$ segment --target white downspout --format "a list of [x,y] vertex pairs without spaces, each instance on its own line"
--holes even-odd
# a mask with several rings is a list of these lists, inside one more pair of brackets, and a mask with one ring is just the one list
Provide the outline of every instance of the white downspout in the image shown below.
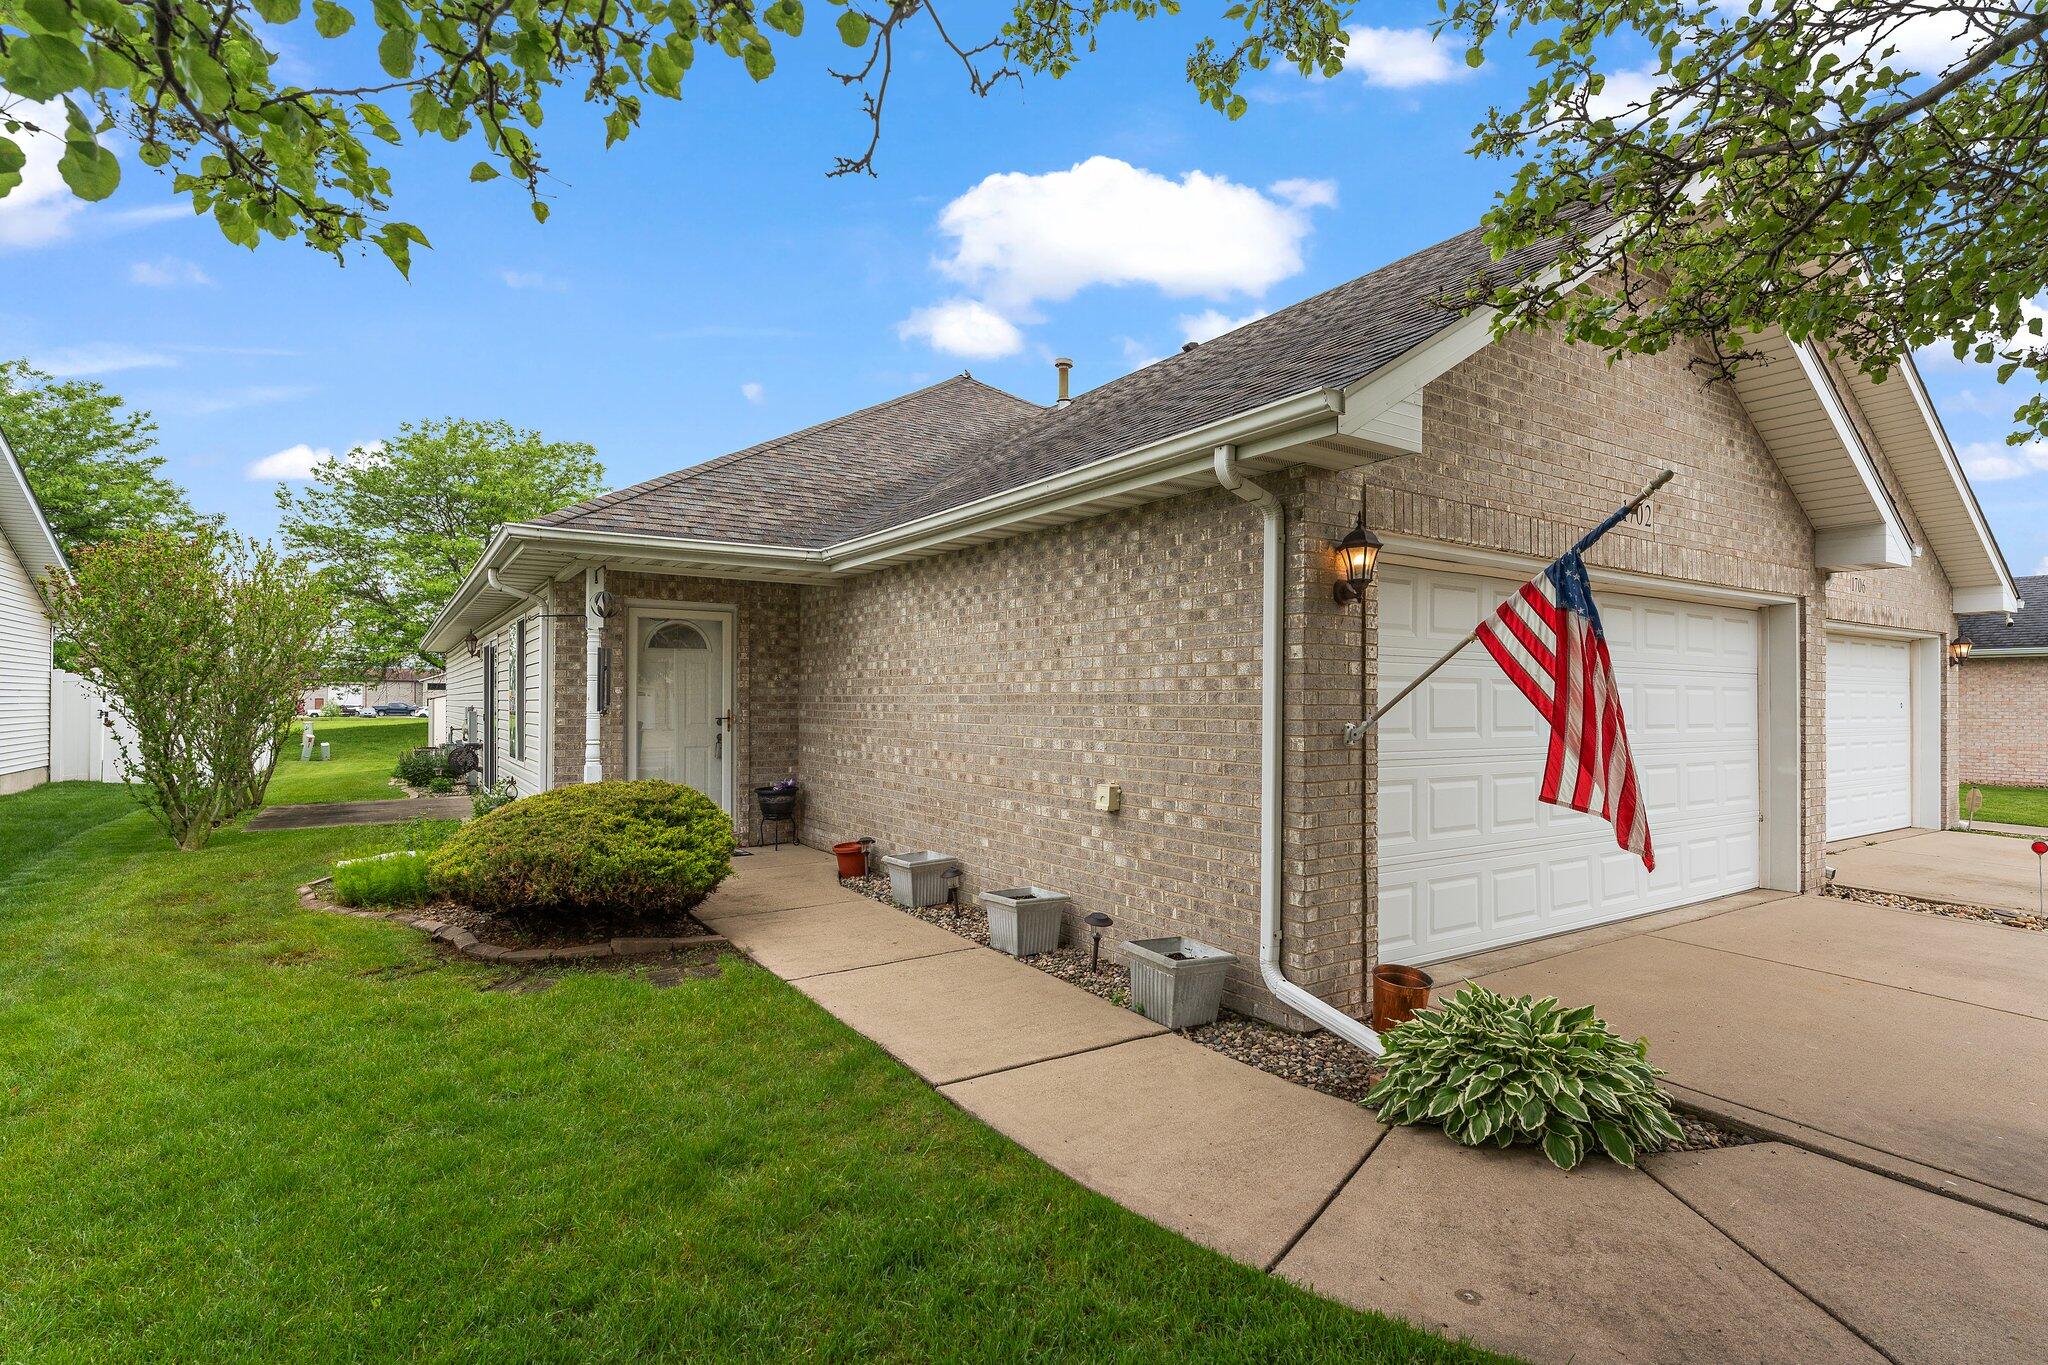
[[1376,1057],[1384,1052],[1378,1033],[1287,979],[1281,967],[1282,930],[1281,905],[1282,770],[1284,581],[1284,509],[1275,495],[1238,473],[1236,446],[1219,444],[1213,455],[1218,483],[1263,513],[1263,563],[1260,764],[1259,966],[1262,980],[1279,1002]]

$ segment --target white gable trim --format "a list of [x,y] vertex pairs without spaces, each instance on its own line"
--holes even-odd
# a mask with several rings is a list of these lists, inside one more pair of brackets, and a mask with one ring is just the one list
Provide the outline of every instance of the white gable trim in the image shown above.
[[40,581],[47,576],[69,574],[69,566],[25,475],[4,433],[0,431],[0,530],[32,580]]

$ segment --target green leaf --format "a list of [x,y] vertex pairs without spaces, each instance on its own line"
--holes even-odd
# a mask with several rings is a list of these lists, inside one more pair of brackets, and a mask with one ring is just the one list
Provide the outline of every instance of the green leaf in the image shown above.
[[850,47],[860,47],[867,43],[871,30],[871,22],[865,14],[849,9],[841,14],[837,22],[837,30],[843,42]]
[[537,222],[544,224],[548,221],[550,211],[548,206],[544,201],[534,200],[531,204],[532,213]]
[[1600,1119],[1593,1122],[1594,1132],[1610,1157],[1621,1164],[1632,1167],[1635,1163],[1634,1150],[1621,1126],[1605,1119]]
[[1558,1133],[1550,1133],[1545,1136],[1542,1145],[1545,1153],[1555,1166],[1565,1170],[1570,1170],[1577,1164],[1578,1155],[1570,1139]]
[[67,92],[85,88],[91,79],[92,67],[84,52],[66,39],[50,34],[37,34],[10,39],[0,76],[9,92],[29,100],[42,101]]
[[332,0],[315,0],[313,5],[316,31],[324,38],[334,38],[343,35],[354,26],[355,18],[351,11]]
[[483,183],[499,178],[500,172],[488,162],[480,161],[473,165],[469,174],[470,181],[474,183]]
[[751,78],[757,82],[766,80],[775,70],[775,59],[772,51],[765,43],[755,42],[747,45],[742,52],[743,65]]
[[380,64],[385,72],[395,78],[404,78],[411,75],[414,63],[414,35],[408,31],[394,30],[385,32],[378,45],[378,55]]
[[26,155],[16,143],[4,135],[0,135],[0,199],[4,197],[22,182]]
[[1570,1119],[1583,1123],[1590,1121],[1591,1115],[1581,1100],[1567,1091],[1562,1090],[1552,1099],[1556,1109]]
[[94,202],[103,200],[112,194],[120,180],[119,162],[112,152],[98,145],[82,111],[70,99],[65,100],[69,125],[64,151],[58,162],[59,175],[78,198]]
[[268,22],[276,24],[288,23],[296,19],[300,12],[300,0],[251,0],[260,16]]
[[1468,67],[1475,69],[1483,65],[1484,59],[1483,47],[1474,44],[1465,52],[1465,61]]

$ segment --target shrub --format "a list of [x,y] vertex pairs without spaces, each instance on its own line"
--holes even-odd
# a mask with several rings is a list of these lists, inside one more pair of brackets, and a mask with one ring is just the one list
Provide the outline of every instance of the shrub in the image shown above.
[[513,801],[516,796],[516,786],[511,778],[502,778],[491,788],[477,788],[472,795],[472,814],[476,817],[481,817]]
[[428,901],[430,890],[426,855],[409,849],[339,862],[334,867],[332,882],[335,898],[343,904],[354,906],[416,906]]
[[1646,1062],[1647,1041],[1626,1042],[1609,1030],[1589,1005],[1565,1011],[1556,999],[1506,998],[1475,984],[1385,1034],[1387,1073],[1365,1098],[1387,1123],[1438,1123],[1453,1140],[1469,1145],[1541,1144],[1548,1158],[1561,1168],[1570,1169],[1597,1147],[1622,1164],[1633,1166],[1636,1154],[1683,1136],[1653,1078],[1662,1074]]
[[400,758],[393,773],[409,785],[416,788],[429,788],[436,778],[448,778],[447,755],[444,749],[429,746],[414,749]]
[[731,821],[710,799],[687,787],[659,781],[616,781],[563,787],[514,801],[461,827],[428,858],[433,887],[439,893],[490,912],[549,917],[593,912],[616,915],[674,913],[695,906],[729,874],[736,845]]
[[445,795],[452,794],[455,790],[455,783],[454,779],[444,774],[437,774],[429,779],[425,788],[434,795]]

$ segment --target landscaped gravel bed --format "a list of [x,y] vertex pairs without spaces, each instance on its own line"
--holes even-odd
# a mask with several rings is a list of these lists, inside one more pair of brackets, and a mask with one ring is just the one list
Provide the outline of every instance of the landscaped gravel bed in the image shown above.
[[1829,884],[1822,888],[1821,894],[1843,899],[1952,918],[1982,921],[2034,932],[2048,931],[2048,921],[2029,913],[2004,909],[1923,900],[1887,892]]
[[[1304,1035],[1225,1011],[1215,1023],[1182,1031],[1182,1036],[1257,1069],[1343,1100],[1359,1103],[1378,1078],[1379,1069],[1366,1053],[1326,1030]],[[1066,947],[1022,961],[1122,1007],[1129,1002],[1129,972],[1106,945],[1101,964],[1090,971],[1088,946]],[[987,947],[987,915],[977,906],[902,907],[893,900],[888,876],[869,876],[841,880],[841,886]],[[1757,1139],[1683,1112],[1676,1114],[1687,1139],[1664,1150],[1693,1151],[1745,1145]]]

